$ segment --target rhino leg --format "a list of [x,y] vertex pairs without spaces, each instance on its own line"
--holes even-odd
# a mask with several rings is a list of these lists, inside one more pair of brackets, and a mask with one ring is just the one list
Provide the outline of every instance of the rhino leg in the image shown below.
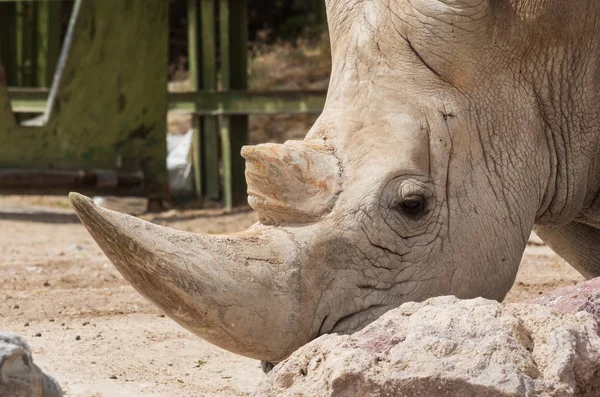
[[536,226],[535,231],[553,250],[567,261],[572,266],[588,279],[594,278],[600,276],[600,229],[582,223],[574,222],[560,226]]

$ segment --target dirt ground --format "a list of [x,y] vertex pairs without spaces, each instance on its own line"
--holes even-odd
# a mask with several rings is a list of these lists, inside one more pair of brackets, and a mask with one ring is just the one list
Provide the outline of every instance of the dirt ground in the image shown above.
[[[126,397],[242,396],[251,394],[264,375],[258,361],[240,357],[208,344],[181,328],[142,298],[120,276],[77,220],[65,198],[0,196],[0,330],[8,330],[25,336],[32,347],[36,363],[60,382],[67,397]],[[583,278],[547,247],[538,243],[528,244],[515,285],[507,297],[507,301],[519,301],[551,289],[579,282]],[[148,220],[182,230],[210,233],[231,232],[244,229],[256,221],[255,215],[246,209],[229,215],[216,210],[191,211],[174,211],[143,217]]]

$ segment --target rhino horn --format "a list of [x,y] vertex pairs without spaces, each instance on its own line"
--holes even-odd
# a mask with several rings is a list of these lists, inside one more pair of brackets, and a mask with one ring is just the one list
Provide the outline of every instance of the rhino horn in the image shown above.
[[320,141],[289,141],[284,144],[264,144],[253,146],[247,146],[242,149],[242,155],[246,160],[246,178],[248,186],[248,202],[257,213],[262,224],[300,223],[313,222],[330,212],[340,191],[340,170],[339,163],[332,150],[328,148]]
[[206,235],[184,232],[153,224],[134,217],[96,206],[89,198],[72,192],[70,198],[79,218],[104,252],[124,277],[140,293],[155,304],[180,325],[209,342],[235,353],[266,361],[279,361],[312,337],[309,329],[303,329],[299,305],[298,270],[296,265],[297,247],[284,232],[258,225],[244,232],[231,235]]

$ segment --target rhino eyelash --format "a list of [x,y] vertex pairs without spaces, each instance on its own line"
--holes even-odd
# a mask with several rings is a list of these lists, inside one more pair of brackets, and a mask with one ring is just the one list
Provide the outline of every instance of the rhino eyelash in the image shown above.
[[428,64],[416,50],[413,46],[411,42],[407,37],[406,39],[405,39],[410,49],[425,67],[426,67],[433,73],[438,77],[441,78],[441,75],[429,65]]

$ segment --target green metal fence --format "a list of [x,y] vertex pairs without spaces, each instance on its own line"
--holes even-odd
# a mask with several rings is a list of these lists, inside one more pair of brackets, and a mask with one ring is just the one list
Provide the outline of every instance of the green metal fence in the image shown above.
[[[163,84],[164,108],[154,106],[154,115],[148,116],[163,128],[167,111],[193,114],[194,135],[193,158],[196,193],[199,197],[220,200],[228,207],[245,202],[246,192],[243,160],[239,154],[241,147],[248,141],[248,115],[259,114],[290,113],[295,114],[321,112],[326,92],[247,92],[248,32],[247,21],[248,9],[246,0],[188,0],[188,23],[191,93],[166,93],[166,32],[157,33],[155,29],[166,29],[165,2],[147,2],[143,0],[131,0],[117,3],[126,10],[104,0],[75,0],[88,16],[86,28],[71,36],[74,47],[87,45],[91,52],[103,48],[105,59],[95,58],[94,75],[87,72],[91,68],[89,56],[63,48],[61,59],[71,66],[70,71],[85,76],[73,87],[82,92],[90,92],[88,107],[93,108],[99,100],[95,89],[102,79],[115,80],[113,74],[136,81],[126,98],[132,96],[143,103],[149,102],[147,95],[157,95],[157,84]],[[45,113],[51,116],[54,97],[66,89],[65,80],[73,83],[60,65],[51,90],[38,87],[48,87],[60,46],[59,19],[60,1],[14,1],[0,0],[0,52],[8,83],[21,87],[11,87],[3,93],[9,96],[13,113]],[[163,162],[163,167],[140,166],[146,178],[147,195],[164,190],[164,132],[152,130],[142,137],[135,134],[134,121],[139,123],[139,117],[128,117],[118,110],[124,98],[118,94],[119,85],[133,86],[123,81],[117,81],[105,88],[117,91],[112,96],[108,95],[102,108],[104,118],[121,117],[121,123],[132,125],[111,139],[97,137],[97,144],[92,138],[78,141],[78,151],[89,153],[85,161],[62,161],[60,170],[91,170],[99,167],[123,174],[123,164],[110,165],[114,158],[89,157],[90,148],[109,157],[105,151],[135,146],[129,153],[141,163]],[[91,37],[91,21],[103,24],[97,18],[115,18],[115,12],[127,12],[128,21],[121,21],[142,28],[128,29],[113,25],[118,32],[105,30],[102,37]],[[62,140],[73,141],[72,136],[82,134],[71,129],[69,133],[56,134],[62,125],[52,125],[49,117],[45,127],[45,141],[60,146]],[[0,192],[7,190],[2,181],[2,169],[47,168],[48,161],[36,161],[33,165],[4,159],[0,149]],[[122,73],[123,64],[137,61],[140,77]],[[19,135],[13,133],[7,142],[17,150],[27,150],[27,142],[19,142]],[[75,120],[82,119],[76,130],[93,128],[89,115],[72,115]],[[54,157],[41,149],[34,155],[45,160]],[[120,194],[139,194],[140,189],[126,190]],[[112,51],[112,45],[132,53]],[[111,135],[95,126],[98,135]],[[156,71],[164,71],[164,78],[156,78]],[[73,26],[81,16],[74,15],[71,20]],[[85,113],[85,105],[72,108]],[[147,58],[164,65],[147,64]],[[155,142],[162,132],[163,144]],[[2,105],[2,87],[0,87],[0,109]],[[0,139],[4,139],[2,126],[0,126]],[[153,42],[140,33],[151,35]],[[75,111],[61,108],[61,113]],[[123,142],[128,137],[137,142]],[[26,19],[37,23],[23,23]],[[6,113],[0,117],[11,117]]]
[[0,48],[0,56],[3,62],[7,80],[19,86],[34,87],[50,87],[60,51],[61,37],[60,21],[62,3],[58,1],[18,2],[7,2],[3,0],[0,16],[0,35],[3,44]]

